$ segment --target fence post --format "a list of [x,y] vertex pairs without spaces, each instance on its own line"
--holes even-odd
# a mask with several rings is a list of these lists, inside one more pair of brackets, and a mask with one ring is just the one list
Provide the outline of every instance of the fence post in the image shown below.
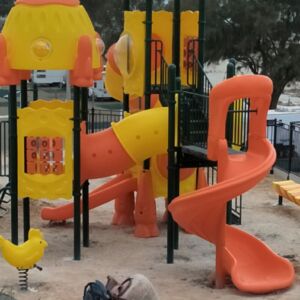
[[[273,133],[273,146],[275,149],[275,150],[277,154],[277,149],[276,151],[277,147],[277,121],[276,117],[273,121],[274,132]],[[276,164],[276,160],[274,164],[274,165],[273,164],[271,171],[270,169],[270,174],[274,174],[274,166]]]
[[289,135],[289,149],[288,166],[288,174],[287,178],[289,181],[290,177],[292,163],[293,149],[293,133],[295,126],[294,127],[294,122],[290,122]]

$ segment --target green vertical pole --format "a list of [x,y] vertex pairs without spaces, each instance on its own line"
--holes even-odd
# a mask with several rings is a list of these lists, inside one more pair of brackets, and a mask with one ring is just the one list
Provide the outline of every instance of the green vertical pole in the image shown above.
[[[172,47],[173,51],[172,55],[173,57],[173,63],[176,67],[176,77],[180,77],[180,38],[181,16],[181,1],[179,0],[174,0],[173,23],[173,43]],[[179,173],[180,171],[178,166],[177,163],[174,167],[174,181],[175,179],[174,196],[180,195],[179,194],[179,182],[180,178]],[[179,232],[177,223],[174,223],[174,249],[178,249],[179,239]],[[174,87],[175,91],[176,87]]]
[[293,133],[295,129],[295,122],[290,122],[289,135],[289,149],[288,166],[288,173],[287,180],[291,179],[290,178],[290,175],[292,167],[293,148]]
[[[227,117],[227,123],[226,127],[227,127],[226,137],[228,142],[228,146],[230,147],[232,146],[233,134],[233,129],[234,131],[233,124],[233,119],[234,115],[233,113],[229,113]],[[227,79],[231,78],[236,75],[235,74],[235,64],[234,64],[232,59],[230,59],[227,65],[226,74]],[[226,211],[226,223],[230,225],[231,223],[232,225],[232,200],[231,200],[227,202]],[[232,111],[234,109],[234,105],[232,103],[228,109]]]
[[80,260],[81,253],[81,234],[80,229],[81,225],[80,210],[81,186],[80,185],[80,130],[81,132],[80,125],[80,120],[81,122],[80,115],[80,88],[74,85],[74,92],[73,115],[73,173],[74,171],[73,178],[73,190],[74,212],[74,260]]
[[172,63],[176,66],[176,76],[179,77],[180,75],[180,36],[181,16],[181,9],[180,0],[174,0],[174,4],[173,21],[173,44],[172,48],[173,50],[173,54],[172,52],[173,59]]
[[[145,32],[145,109],[150,109],[151,105],[151,51],[152,29],[152,7],[153,5],[152,0],[146,0],[146,11]],[[150,161],[148,158],[144,163],[144,169],[147,170],[150,168]]]
[[[23,222],[24,238],[24,242],[28,240],[28,234],[30,227],[30,199],[27,197],[23,199]],[[22,80],[21,83],[21,108],[24,108],[28,106],[28,95],[27,84],[27,80]],[[24,151],[25,153],[25,148]]]
[[198,34],[199,44],[198,51],[199,51],[198,55],[199,61],[202,66],[204,65],[205,57],[205,45],[206,37],[205,39],[206,20],[206,0],[199,0],[199,18],[198,27],[199,25]]
[[11,190],[11,239],[14,244],[18,245],[18,177],[17,166],[18,168],[17,162],[18,158],[17,137],[17,96],[16,91],[17,93],[16,85],[11,85],[9,88],[9,101],[8,105],[9,119],[9,179]]
[[[125,112],[129,112],[129,95],[127,94],[123,94],[123,111]],[[123,4],[123,8],[124,12],[130,10],[130,0],[124,0]]]
[[[85,247],[89,247],[89,182],[88,180],[83,183],[82,190],[82,212],[83,216],[82,220],[83,224],[83,246]],[[81,92],[82,102],[82,109],[81,116],[82,120],[86,122],[86,133],[88,133],[88,88],[82,88]]]
[[[199,62],[202,67],[204,66],[205,56],[205,45],[206,37],[205,39],[206,19],[206,1],[204,0],[199,0],[199,11],[198,32],[198,39],[199,43],[198,50],[198,58]],[[199,70],[198,71],[198,90],[200,94],[204,94],[204,73]]]
[[[167,198],[169,205],[176,196],[176,180],[178,180],[176,177],[176,168],[177,170],[176,161],[175,136],[175,121],[176,119],[175,114],[176,112],[175,107],[176,103],[175,99],[176,81],[176,66],[172,64],[169,66],[168,73],[169,82],[168,85],[169,94],[169,98],[168,121],[169,128],[168,135],[168,193]],[[168,214],[168,222],[167,245],[167,263],[169,264],[173,263],[174,259],[174,221],[169,211]]]
[[37,100],[38,98],[38,88],[37,84],[34,83],[33,86],[33,100]]

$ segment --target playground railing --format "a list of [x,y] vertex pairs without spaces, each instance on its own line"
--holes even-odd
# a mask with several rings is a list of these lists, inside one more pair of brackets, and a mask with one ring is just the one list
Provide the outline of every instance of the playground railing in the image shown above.
[[117,110],[97,109],[93,108],[89,110],[88,119],[88,133],[92,133],[103,130],[110,127],[112,122],[116,122],[120,121],[123,117],[123,110]]
[[285,172],[289,175],[291,173],[297,176],[300,176],[300,122],[292,122],[289,124],[284,124],[283,122],[275,120],[268,120],[267,129],[267,136],[273,144],[277,154],[277,157],[275,166]]

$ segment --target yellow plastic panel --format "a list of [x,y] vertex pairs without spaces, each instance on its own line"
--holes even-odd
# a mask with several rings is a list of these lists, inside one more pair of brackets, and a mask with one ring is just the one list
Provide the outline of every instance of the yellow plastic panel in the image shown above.
[[137,163],[142,162],[145,158],[149,158],[153,156],[167,152],[167,144],[168,138],[167,134],[168,130],[168,109],[164,107],[159,108],[150,109],[130,116],[117,123],[112,123],[112,127],[120,142],[132,159]]
[[106,89],[111,96],[115,99],[121,101],[123,101],[123,81],[122,76],[113,70],[109,63],[106,65],[105,84]]
[[[157,159],[154,156],[151,160],[151,164],[150,168],[152,177],[153,190],[155,195],[155,197],[167,197],[167,195],[168,187],[167,189],[168,182],[167,178],[160,173],[157,163]],[[189,192],[194,191],[196,186],[196,171],[195,171],[188,177],[183,180],[180,181],[180,194],[183,194]]]
[[123,77],[124,93],[137,96],[144,96],[145,68],[145,23],[145,12],[137,11],[125,11],[124,16],[124,30],[119,40],[115,46],[115,61]]
[[[28,197],[35,199],[43,198],[52,199],[63,198],[68,199],[72,198],[73,161],[72,163],[72,132],[73,124],[71,120],[73,114],[71,109],[60,108],[54,109],[45,108],[35,109],[29,107],[18,110],[18,194],[19,198]],[[64,141],[64,164],[65,166],[64,173],[59,175],[51,174],[46,175],[25,173],[25,137],[31,137],[29,136],[48,137],[61,137]]]
[[54,99],[50,101],[40,99],[35,101],[30,102],[29,107],[33,108],[34,109],[46,108],[51,109],[64,108],[70,110],[74,109],[73,108],[73,101],[70,100],[64,101],[58,99]]
[[186,48],[188,40],[194,39],[198,39],[198,21],[199,15],[198,11],[192,12],[194,11],[185,11],[181,13],[181,33],[180,40],[181,46],[180,44],[181,52],[180,64],[181,76],[181,81],[183,85],[187,85],[187,78],[186,57]]
[[90,19],[83,6],[69,6],[52,4],[31,6],[31,5],[18,4],[11,9],[3,29],[3,34],[7,40],[10,65],[12,69],[25,70],[52,69],[73,69],[75,60],[77,56],[77,45],[80,36],[85,35],[90,36],[93,47],[93,68],[100,68],[100,54],[97,45],[97,36]]
[[[152,25],[152,40],[161,40],[163,45],[163,56],[167,63],[170,64],[172,63],[172,55],[173,23],[173,15],[171,12],[162,11],[153,12],[152,19],[153,24]],[[160,66],[160,59],[159,55],[155,66],[155,47],[152,42],[152,60],[151,64],[152,76],[152,83],[155,84],[155,77],[154,79],[155,71],[155,67],[157,67],[159,72]],[[160,82],[160,78],[158,75],[156,82],[158,85]]]

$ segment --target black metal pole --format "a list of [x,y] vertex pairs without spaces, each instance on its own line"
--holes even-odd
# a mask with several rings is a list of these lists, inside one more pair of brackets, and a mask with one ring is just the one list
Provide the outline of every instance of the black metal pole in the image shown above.
[[[85,247],[89,247],[89,182],[88,180],[83,183],[82,190],[82,203],[83,223],[83,246]],[[87,122],[86,123],[86,133],[88,133],[88,128],[87,124],[88,118],[88,88],[82,88],[82,94],[81,92],[82,100],[82,120]]]
[[80,88],[76,86],[74,88],[74,97],[73,120],[73,170],[74,174],[73,183],[73,188],[74,210],[74,260],[80,260],[81,254],[81,234],[80,229],[81,225],[80,210],[81,186],[80,185],[80,130],[81,132],[80,125],[81,120],[80,111]]
[[[181,10],[181,1],[179,0],[174,0],[173,19],[173,54],[172,52],[173,59],[173,63],[176,67],[176,77],[180,77],[180,44]],[[179,169],[177,165],[175,165],[174,168],[174,193],[173,198],[179,195]],[[179,239],[179,229],[177,223],[174,223],[173,226],[174,236],[174,240],[173,245],[174,249],[178,249]],[[176,85],[173,90],[177,89],[178,85],[181,86],[180,79],[176,81]]]
[[[198,59],[201,66],[204,67],[205,55],[205,45],[206,37],[205,39],[206,19],[206,1],[204,0],[199,0],[199,11],[198,32],[198,39],[199,43],[198,52]],[[203,93],[205,89],[204,84],[205,80],[204,79],[205,74],[199,70],[198,71],[198,81],[197,86],[198,84],[198,90],[200,94],[204,94]]]
[[[230,147],[232,146],[233,136],[233,132],[234,128],[233,127],[233,119],[234,115],[233,113],[229,113],[227,117],[227,128],[226,137],[228,142],[228,146]],[[230,59],[227,65],[226,75],[227,79],[232,78],[234,75],[235,77],[235,64],[234,64],[232,59]],[[231,200],[227,202],[226,213],[226,223],[228,224],[232,224],[232,200]],[[235,105],[231,104],[229,110],[233,112],[234,106]]]
[[[277,120],[275,117],[274,121],[274,125],[273,140],[273,145],[276,151],[276,155],[277,153]],[[270,174],[274,174],[274,167],[276,164],[276,160],[274,164],[271,169]]]
[[[169,67],[168,71],[169,81],[168,85],[169,93],[169,99],[168,122],[169,126],[168,137],[168,195],[167,197],[168,203],[169,205],[176,195],[176,168],[177,170],[176,161],[175,136],[175,117],[175,107],[176,103],[175,99],[176,81],[176,66],[172,64]],[[174,221],[169,211],[168,214],[168,222],[167,245],[167,264],[173,263],[174,259]]]
[[[30,201],[29,197],[27,197],[23,199],[23,222],[24,238],[24,242],[28,240],[28,234],[30,227]],[[27,80],[22,80],[21,83],[21,108],[24,108],[28,106],[28,97]],[[25,153],[25,148],[24,151]]]
[[[146,11],[145,32],[146,30],[145,37],[145,109],[150,109],[151,105],[151,52],[152,30],[152,7],[153,5],[152,0],[146,0]],[[148,159],[144,161],[144,169],[147,170],[150,168],[150,160]]]
[[9,88],[9,101],[8,105],[9,119],[9,179],[11,191],[11,239],[14,244],[18,245],[18,175],[17,166],[18,168],[17,162],[18,158],[17,137],[17,93],[16,95],[17,90],[16,85],[11,85]]
[[205,39],[206,21],[206,0],[199,0],[199,20],[198,24],[199,28],[198,34],[199,38],[199,44],[198,51],[199,51],[198,55],[199,61],[202,67],[204,65],[205,57],[205,45],[206,37]]
[[33,86],[33,98],[34,102],[36,100],[38,100],[38,88],[37,84],[34,83]]
[[292,164],[293,148],[293,133],[295,126],[294,127],[294,122],[292,122],[290,123],[289,138],[289,149],[288,166],[288,174],[287,178],[289,181],[290,177],[291,170]]
[[181,10],[180,0],[174,0],[174,4],[173,21],[173,63],[176,67],[176,76],[179,77],[180,75],[180,36],[181,18],[181,14],[180,10]]
[[[129,95],[127,94],[123,94],[123,111],[125,112],[129,112]],[[125,11],[129,11],[130,9],[130,0],[124,0],[123,5],[123,10]]]
[[[181,158],[180,137],[180,133],[179,135],[180,129],[180,125],[178,120],[177,129],[177,144],[174,146],[177,148],[176,153],[176,159],[174,169],[174,193],[175,191],[174,197],[175,197],[179,196],[180,192],[180,162]],[[174,249],[179,249],[179,228],[178,224],[174,221]],[[176,88],[175,86],[176,91],[179,91],[178,96],[178,105],[180,108],[181,96],[180,92],[181,86],[181,82],[180,77],[177,77],[176,80]],[[180,120],[180,110],[178,109],[177,115],[178,115],[177,119]],[[174,128],[176,123],[175,121]],[[175,112],[174,115],[175,117]]]

